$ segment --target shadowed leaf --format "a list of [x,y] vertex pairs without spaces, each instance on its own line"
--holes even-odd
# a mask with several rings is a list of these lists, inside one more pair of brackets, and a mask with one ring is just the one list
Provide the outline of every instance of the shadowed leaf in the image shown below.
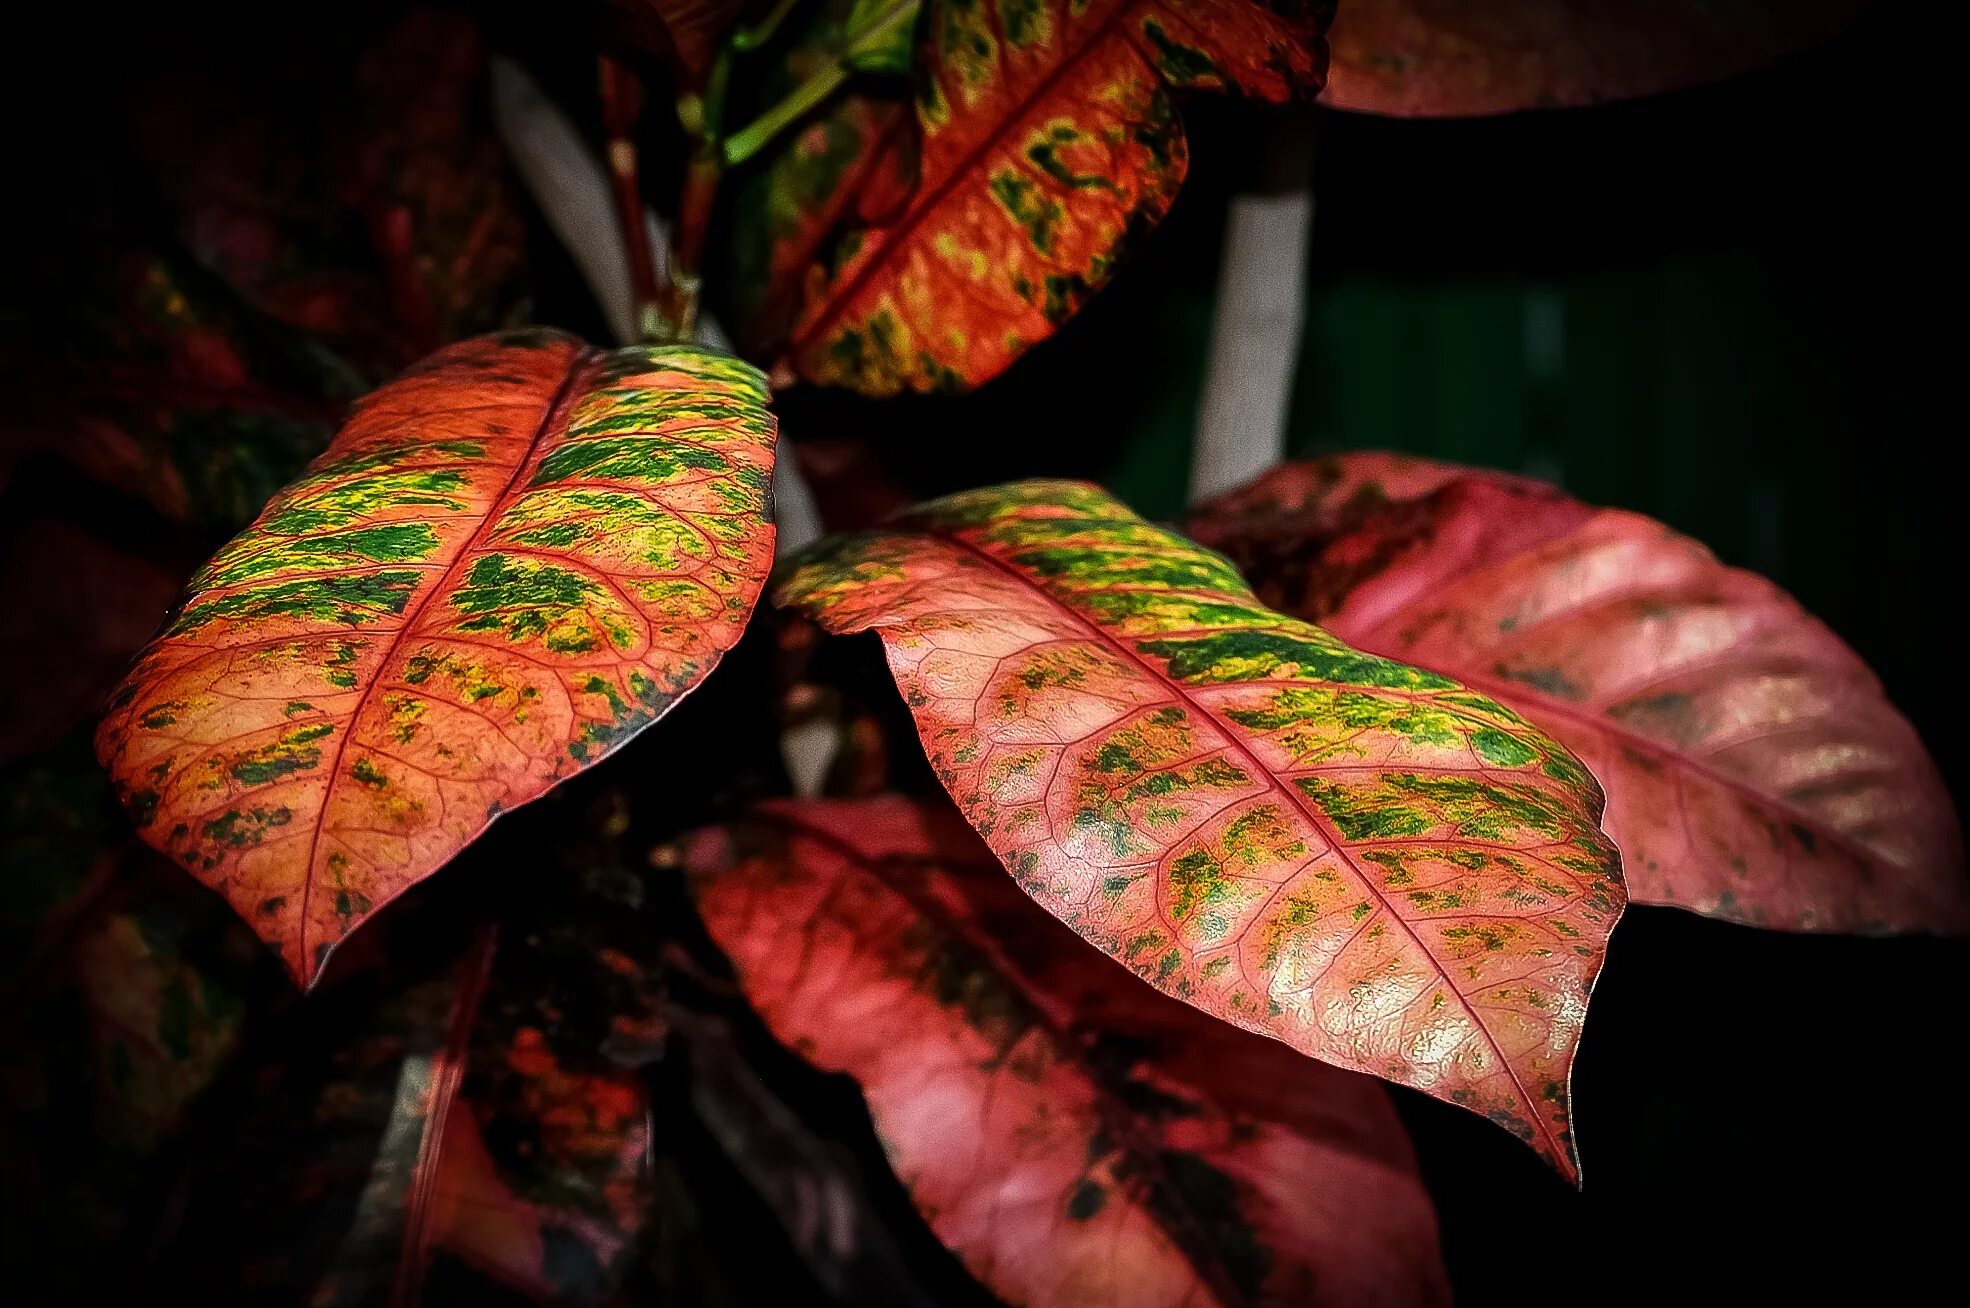
[[[1963,930],[1970,927],[1970,887],[1956,813],[1922,744],[1855,653],[1773,584],[1718,562],[1703,546],[1637,514],[1589,507],[1548,487],[1440,463],[1407,468],[1405,483],[1378,481],[1389,456],[1369,454],[1287,465],[1200,511],[1194,529],[1242,565],[1265,598],[1366,649],[1453,676],[1507,703],[1567,745],[1594,770],[1609,794],[1605,827],[1621,848],[1630,898],[1767,927],[1827,930]],[[1378,485],[1351,513],[1336,512],[1330,485]]]
[[116,817],[114,799],[81,736],[1,774],[0,863],[8,873],[0,898],[5,964],[0,966],[0,1021],[9,1055],[0,1083],[0,1190],[10,1198],[1,1263],[15,1286],[62,1285],[70,1302],[110,1301],[121,1289],[115,1252],[146,1233],[155,1194],[174,1171],[177,1137],[207,1091],[232,1063],[250,1007],[274,976],[270,958],[219,901],[181,878],[166,860],[133,841]]
[[719,42],[735,25],[741,13],[752,6],[749,0],[614,0],[614,5],[632,40],[664,56],[688,83],[702,78],[712,63]]
[[[458,1259],[477,1272],[541,1304],[613,1303],[653,1222],[651,1099],[639,1068],[656,1057],[666,1032],[655,999],[656,973],[649,919],[624,902],[583,899],[584,910],[507,942],[493,972],[473,1039],[471,1061],[434,1183],[433,1249]],[[574,878],[583,855],[573,854],[563,871]]]
[[172,622],[143,654],[104,718],[97,747],[146,838],[221,892],[306,984],[343,936],[396,895],[440,866],[498,815],[602,757],[699,683],[741,633],[771,560],[773,532],[766,518],[774,433],[763,384],[753,368],[697,347],[641,347],[598,353],[561,334],[539,331],[483,338],[447,349],[366,400],[324,455],[195,576]]
[[[361,383],[352,371],[301,333],[252,310],[218,279],[180,255],[113,241],[83,241],[51,258],[30,298],[50,307],[51,319],[0,343],[0,366],[15,393],[0,450],[0,465],[39,455],[64,460],[85,476],[146,503],[170,520],[235,529],[324,446]],[[59,354],[48,347],[51,339],[66,342]]]
[[176,593],[181,576],[136,553],[120,548],[55,517],[23,515],[0,545],[0,609],[15,615],[33,615],[33,630],[5,643],[4,675],[11,684],[35,687],[35,694],[18,697],[0,730],[0,763],[53,743],[100,709],[104,695],[159,624]]
[[377,22],[374,12],[299,30],[243,59],[225,42],[208,43],[195,33],[169,73],[132,90],[134,146],[164,197],[175,232],[194,256],[261,311],[320,340],[373,377],[385,375],[450,341],[508,324],[519,295],[525,256],[525,228],[487,106],[485,48],[473,19],[426,8]]
[[1334,1064],[1392,1079],[1477,1111],[1522,1137],[1565,1174],[1574,1173],[1567,1084],[1589,989],[1623,900],[1615,851],[1599,830],[1600,792],[1571,754],[1503,707],[1445,677],[1355,651],[1323,630],[1263,608],[1224,559],[1139,518],[1094,486],[1029,481],[952,496],[907,512],[887,531],[823,542],[784,581],[779,596],[836,633],[877,630],[939,778],[1019,883],[1047,909],[1168,994]]
[[1447,1303],[1430,1207],[1385,1094],[1370,1080],[1303,1062],[1281,1045],[1245,1034],[1160,995],[1095,955],[1019,893],[952,809],[885,797],[870,801],[774,804],[749,823],[699,834],[688,853],[694,893],[713,936],[734,961],[744,987],[777,1035],[820,1066],[857,1079],[891,1162],[938,1235],[1003,1300],[1034,1305],[1285,1304],[1383,1305]]
[[896,145],[908,132],[909,104],[857,91],[846,92],[789,137],[767,163],[737,184],[730,249],[733,315],[748,349],[762,353],[781,348],[800,305],[807,273],[817,254],[847,219],[873,220],[894,210],[890,202],[907,193],[915,181],[913,153]]
[[156,1278],[174,1301],[338,1306],[414,1302],[433,1228],[431,1185],[465,1068],[467,1045],[496,943],[489,929],[467,934],[455,920],[419,934],[417,941],[371,939],[332,992],[295,1007],[276,1042],[261,1047],[250,1085],[200,1145],[181,1213],[174,1214]]

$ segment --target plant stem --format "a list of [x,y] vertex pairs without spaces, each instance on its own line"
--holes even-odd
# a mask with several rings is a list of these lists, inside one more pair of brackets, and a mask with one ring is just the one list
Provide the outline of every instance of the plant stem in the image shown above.
[[724,111],[734,49],[729,42],[718,54],[709,73],[702,96],[694,112],[680,114],[698,140],[686,169],[672,242],[671,297],[664,315],[675,339],[692,340],[696,330],[702,259],[716,196],[724,166],[722,150]]
[[774,8],[755,26],[735,30],[730,39],[730,48],[736,53],[751,53],[761,48],[770,41],[786,18],[798,4],[800,0],[779,0]]
[[736,166],[751,157],[789,126],[827,99],[846,81],[850,70],[837,60],[825,66],[740,131],[727,138],[723,145],[723,162],[728,166]]
[[751,123],[724,140],[724,164],[730,167],[744,162],[839,89],[858,70],[858,60],[894,36],[899,25],[914,22],[919,9],[915,0],[897,0],[861,29],[843,34],[841,47],[833,59]]
[[608,164],[620,229],[629,266],[636,319],[640,333],[647,339],[661,335],[660,327],[670,290],[659,276],[657,259],[648,239],[634,130],[640,107],[641,89],[634,75],[611,56],[599,57],[600,94],[607,140]]

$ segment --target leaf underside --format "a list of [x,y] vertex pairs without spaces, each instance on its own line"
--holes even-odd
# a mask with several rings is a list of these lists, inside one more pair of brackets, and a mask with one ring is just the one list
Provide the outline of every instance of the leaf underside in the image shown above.
[[1590,986],[1623,900],[1615,851],[1597,827],[1602,799],[1592,779],[1564,749],[1501,705],[1444,677],[1357,652],[1322,630],[1263,608],[1224,559],[1139,518],[1094,486],[1033,481],[951,497],[904,514],[888,531],[824,542],[788,576],[779,597],[838,633],[877,629],[938,776],[1020,885],[1057,917],[1170,995],[1328,1062],[1403,1083],[1479,1112],[1523,1138],[1563,1172],[1573,1173],[1567,1081]]
[[1158,994],[1097,956],[1023,897],[948,805],[885,799],[772,805],[747,822],[695,836],[686,855],[692,886],[707,925],[775,1034],[817,1064],[858,1080],[891,1163],[938,1235],[992,1291],[1007,1301],[1037,1305],[1428,1304],[1447,1302],[1431,1208],[1386,1095],[1370,1080],[1304,1062],[1283,1046],[1239,1031]]
[[811,269],[806,309],[795,326],[789,353],[801,376],[871,394],[964,389],[987,381],[1074,314],[1110,278],[1129,245],[1162,219],[1182,182],[1188,154],[1169,88],[1235,89],[1274,102],[1319,89],[1325,66],[1324,25],[1331,7],[1317,4],[1286,12],[1249,0],[939,0],[932,4],[918,69],[918,185],[907,206],[890,220],[849,234],[834,262]]
[[1654,94],[1717,81],[1779,59],[1834,34],[1861,12],[1866,0],[1483,0],[1352,0],[1342,7],[1331,30],[1332,68],[1322,100],[1338,108],[1395,116],[1465,116],[1592,104]]
[[447,861],[497,816],[601,758],[699,683],[742,630],[771,562],[769,487],[774,431],[761,378],[751,367],[697,347],[642,347],[598,353],[559,333],[527,330],[453,345],[364,401],[328,450],[194,577],[176,616],[140,657],[100,728],[97,748],[145,837],[223,894],[305,984],[315,979],[334,945],[385,903]]
[[1970,888],[1958,819],[1932,760],[1858,655],[1772,583],[1721,563],[1701,545],[1635,513],[1592,508],[1543,486],[1470,469],[1366,453],[1285,466],[1200,511],[1193,529],[1236,559],[1271,603],[1322,625],[1359,647],[1447,674],[1500,699],[1565,743],[1593,769],[1609,793],[1605,827],[1622,850],[1630,899],[1767,927],[1806,930],[1964,930],[1970,927]]

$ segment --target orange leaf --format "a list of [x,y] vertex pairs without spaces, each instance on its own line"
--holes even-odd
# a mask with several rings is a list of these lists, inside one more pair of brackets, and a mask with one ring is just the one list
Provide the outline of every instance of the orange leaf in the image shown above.
[[[1586,506],[1548,487],[1447,464],[1400,460],[1399,482],[1381,483],[1393,456],[1366,453],[1284,466],[1199,512],[1196,530],[1243,565],[1266,598],[1362,647],[1455,677],[1514,707],[1580,754],[1608,789],[1607,829],[1623,852],[1631,899],[1768,927],[1827,930],[1962,930],[1970,927],[1970,887],[1958,818],[1930,757],[1858,656],[1771,582],[1720,563],[1701,545],[1637,514]],[[1332,488],[1361,486],[1346,511]]]
[[1095,486],[1030,481],[945,498],[902,515],[890,531],[822,543],[788,576],[779,596],[835,632],[878,631],[939,778],[1027,893],[1089,940],[1171,995],[1328,1062],[1401,1082],[1487,1115],[1573,1175],[1568,1080],[1589,990],[1623,899],[1615,850],[1597,828],[1602,799],[1592,779],[1563,748],[1499,704],[1442,676],[1355,651],[1323,630],[1262,607],[1225,559],[1138,518]]
[[745,990],[777,1036],[820,1066],[855,1077],[895,1170],[935,1231],[988,1287],[1007,1302],[1038,1305],[1434,1304],[1447,1301],[1431,1206],[1387,1097],[1373,1081],[1304,1062],[1284,1047],[1210,1020],[1138,983],[1094,954],[1021,895],[953,810],[889,797],[867,801],[773,804],[749,823],[697,835],[687,850],[693,890],[713,937],[732,958]]
[[321,458],[195,576],[175,619],[141,656],[100,729],[97,746],[147,839],[223,894],[306,984],[317,977],[331,948],[384,904],[443,864],[497,816],[601,758],[699,683],[740,634],[770,564],[773,535],[767,515],[774,428],[760,375],[748,366],[697,347],[638,347],[602,354],[556,332],[526,331],[451,346],[366,400]]
[[1234,0],[948,0],[933,6],[919,70],[920,181],[909,203],[894,219],[850,235],[838,265],[811,269],[808,305],[795,327],[789,352],[803,377],[873,394],[967,388],[987,381],[1066,320],[1109,279],[1129,244],[1157,223],[1174,199],[1186,169],[1186,144],[1167,87],[1233,89],[1276,102],[1320,87],[1325,64],[1325,5]]

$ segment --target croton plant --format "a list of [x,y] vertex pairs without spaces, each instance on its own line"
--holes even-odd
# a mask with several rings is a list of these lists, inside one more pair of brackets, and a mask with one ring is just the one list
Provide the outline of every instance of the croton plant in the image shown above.
[[[240,528],[197,568],[174,547],[33,534],[48,604],[114,608],[36,677],[47,693],[7,738],[10,865],[36,872],[8,920],[19,1017],[52,1052],[16,1077],[6,1167],[83,1216],[53,1247],[115,1248],[143,1275],[230,1276],[213,1302],[463,1302],[490,1291],[551,1303],[735,1302],[760,1285],[653,1253],[777,1225],[817,1297],[924,1303],[924,1266],[985,1301],[1040,1305],[1436,1304],[1448,1298],[1430,1197],[1386,1084],[1459,1105],[1577,1181],[1570,1072],[1612,933],[1630,901],[1785,931],[1962,933],[1970,923],[1962,834],[1935,765],[1860,658],[1788,595],[1657,522],[1506,473],[1370,452],[1287,463],[1167,525],[1087,482],[1021,479],[907,505],[851,430],[777,431],[775,391],[967,392],[1018,366],[1107,284],[1171,209],[1189,164],[1181,109],[1206,92],[1387,114],[1480,114],[1641,94],[1723,76],[1831,32],[1859,5],[1231,0],[621,0],[585,35],[597,93],[556,172],[487,107],[487,43],[470,13],[355,5],[328,39],[245,68],[187,49],[168,86],[132,87],[128,153],[155,225],[97,228],[69,336],[103,362],[85,389],[51,359],[8,457],[52,456],[194,539]],[[571,256],[627,314],[627,342],[597,345],[529,317],[528,264]],[[814,1134],[770,1087],[788,1073],[857,1103],[889,1172]],[[680,1181],[678,1132],[727,1159],[748,1197],[729,1213]],[[712,677],[746,684],[666,749],[619,753]],[[35,1126],[77,1100],[104,1157],[81,1171],[42,1158]],[[837,534],[776,543],[775,490],[803,495],[792,442]],[[83,720],[125,817],[109,818],[74,725]],[[581,229],[555,216],[591,199],[611,223]],[[781,766],[780,744],[825,751],[823,767]]]

